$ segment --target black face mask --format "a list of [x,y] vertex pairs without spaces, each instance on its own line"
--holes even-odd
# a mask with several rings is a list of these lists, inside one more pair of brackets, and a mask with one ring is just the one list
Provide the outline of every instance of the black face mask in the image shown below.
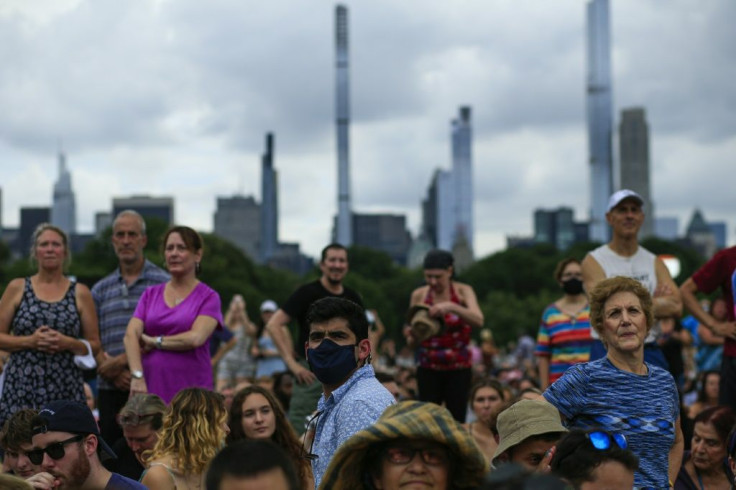
[[581,279],[573,278],[562,282],[562,288],[565,293],[571,295],[577,295],[583,293],[583,283]]

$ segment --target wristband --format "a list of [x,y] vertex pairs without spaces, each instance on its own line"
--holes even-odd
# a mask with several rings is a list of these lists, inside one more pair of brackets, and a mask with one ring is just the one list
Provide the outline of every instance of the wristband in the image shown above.
[[163,343],[163,336],[158,336],[156,339],[156,348],[160,350],[164,347],[162,345]]

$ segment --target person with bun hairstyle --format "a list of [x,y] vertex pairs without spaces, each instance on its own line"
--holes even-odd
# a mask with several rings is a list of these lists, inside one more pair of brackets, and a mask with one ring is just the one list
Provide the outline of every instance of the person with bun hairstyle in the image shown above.
[[440,333],[420,342],[415,339],[410,328],[404,329],[408,344],[417,348],[418,360],[417,378],[420,400],[439,404],[443,403],[459,422],[464,422],[466,415],[466,402],[472,381],[471,364],[471,356],[469,348],[471,329],[482,328],[484,319],[472,287],[453,280],[454,268],[454,256],[445,250],[432,250],[426,254],[423,264],[426,285],[418,288],[411,293],[410,308],[423,304],[428,306],[429,316],[443,319],[445,327]]

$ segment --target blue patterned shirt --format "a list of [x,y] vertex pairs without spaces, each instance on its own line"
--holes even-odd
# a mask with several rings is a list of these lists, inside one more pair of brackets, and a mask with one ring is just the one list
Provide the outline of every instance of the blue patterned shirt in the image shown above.
[[606,357],[598,360],[573,366],[544,392],[545,399],[557,408],[565,418],[567,426],[584,429],[600,428],[613,433],[620,433],[626,436],[629,448],[640,458],[639,469],[635,474],[635,487],[669,488],[668,477],[669,452],[675,440],[675,425],[679,416],[679,395],[672,376],[665,370],[647,363],[648,375],[639,375],[618,369]]
[[[128,324],[136,308],[138,301],[147,287],[168,281],[170,277],[166,272],[149,261],[145,260],[144,266],[138,278],[130,285],[126,284],[118,267],[110,274],[96,283],[91,290],[99,320],[100,337],[102,349],[112,357],[116,356],[124,352],[123,338]],[[98,385],[99,389],[117,390],[113,384],[98,376]]]
[[315,437],[312,452],[319,457],[311,462],[315,481],[315,488],[319,487],[320,482],[333,456],[339,447],[357,432],[375,423],[386,408],[396,401],[388,390],[377,380],[372,366],[368,364],[356,370],[350,378],[326,399],[322,394],[317,407],[320,413],[317,422]]

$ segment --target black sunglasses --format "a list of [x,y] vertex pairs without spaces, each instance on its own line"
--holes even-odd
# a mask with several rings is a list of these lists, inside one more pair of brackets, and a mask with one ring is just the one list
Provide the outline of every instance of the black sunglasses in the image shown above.
[[65,456],[65,446],[71,443],[80,441],[86,436],[81,434],[63,441],[53,443],[42,449],[34,449],[28,452],[27,455],[30,461],[35,465],[40,465],[43,460],[44,453],[48,454],[53,460],[59,460]]
[[[306,424],[306,431],[307,437],[304,438],[302,442],[301,452],[301,456],[310,461],[314,461],[320,457],[312,452],[316,430],[317,422],[323,411],[317,411],[315,415],[310,418]],[[304,445],[310,431],[312,431],[311,438],[310,446],[308,452]]]

